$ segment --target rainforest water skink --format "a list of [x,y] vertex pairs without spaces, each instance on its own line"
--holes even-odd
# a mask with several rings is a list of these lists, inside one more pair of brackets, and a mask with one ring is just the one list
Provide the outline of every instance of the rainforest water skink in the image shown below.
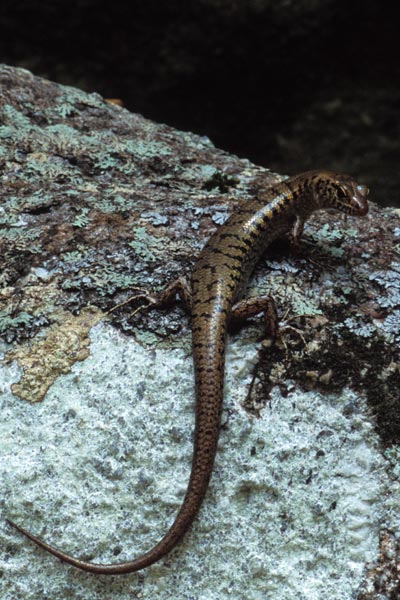
[[[127,562],[112,564],[95,564],[79,560],[48,544],[13,522],[9,523],[39,546],[69,564],[92,573],[115,575],[137,571],[158,561],[173,549],[191,525],[204,499],[212,472],[218,442],[223,392],[226,334],[231,318],[244,318],[265,311],[274,312],[271,308],[271,298],[265,297],[240,300],[241,293],[256,263],[267,246],[277,237],[289,231],[294,242],[298,241],[302,233],[305,220],[315,211],[323,209],[334,209],[349,215],[362,216],[368,213],[368,189],[354,181],[351,177],[327,171],[311,171],[293,177],[261,192],[256,198],[241,205],[214,234],[205,245],[194,267],[190,284],[179,278],[158,296],[148,297],[150,307],[159,307],[179,294],[191,309],[192,337],[196,390],[196,422],[193,457],[190,478],[185,498],[173,523],[163,538],[148,552]],[[278,333],[273,317],[269,332],[274,336]]]

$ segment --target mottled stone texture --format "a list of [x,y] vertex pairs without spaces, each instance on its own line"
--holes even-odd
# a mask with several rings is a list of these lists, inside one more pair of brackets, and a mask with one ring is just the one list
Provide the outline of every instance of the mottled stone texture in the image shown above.
[[[34,77],[29,72],[0,66],[0,327],[4,373],[1,385],[3,408],[9,410],[12,391],[14,410],[2,424],[9,454],[16,461],[39,415],[46,412],[43,442],[37,438],[34,453],[41,469],[40,449],[58,447],[57,431],[70,426],[52,422],[47,398],[53,398],[55,414],[63,403],[62,382],[68,380],[69,406],[65,412],[65,424],[80,411],[79,379],[72,378],[78,367],[90,364],[90,333],[96,324],[99,362],[93,361],[97,376],[89,403],[107,395],[111,379],[136,368],[129,360],[140,348],[121,350],[121,362],[108,373],[105,354],[133,339],[167,348],[184,345],[190,354],[189,320],[180,306],[155,313],[135,312],[141,300],[127,301],[141,289],[158,288],[178,275],[189,274],[197,253],[212,231],[238,203],[244,202],[260,188],[281,178],[244,160],[216,149],[209,140],[157,124],[104,101],[98,94],[88,94]],[[386,467],[398,494],[400,422],[399,397],[399,278],[398,248],[400,233],[399,215],[393,210],[381,210],[372,205],[369,216],[361,221],[324,214],[314,218],[307,227],[299,252],[294,256],[284,242],[274,245],[256,272],[249,292],[273,292],[281,315],[288,310],[288,317],[302,334],[285,339],[285,346],[263,347],[247,398],[249,364],[240,365],[234,389],[239,391],[241,368],[248,374],[242,394],[229,410],[254,420],[258,430],[249,457],[266,448],[259,432],[273,397],[293,398],[293,432],[305,412],[295,409],[309,398],[318,406],[319,394],[335,400],[334,432],[351,420],[347,438],[353,444],[362,483],[368,488],[368,474],[375,475],[375,460]],[[29,451],[17,465],[4,456],[7,509],[16,505],[15,514],[27,519],[45,489],[54,488],[51,455],[36,494],[18,503],[18,487],[37,479]],[[364,544],[381,526],[398,532],[390,485],[379,482],[359,510],[362,526],[368,527],[368,502],[374,503],[373,531],[361,536]],[[260,541],[257,537],[252,552],[251,579],[261,584],[245,597],[255,599],[263,581],[273,581],[272,565],[255,560]],[[299,441],[298,461],[305,447],[313,447],[313,458],[324,456],[320,440],[330,439],[329,426],[312,429],[306,442]],[[240,515],[252,501],[249,481],[231,494],[232,509]],[[23,545],[13,546],[17,534],[4,532],[0,552],[14,556]],[[386,454],[363,463],[358,450],[364,443],[376,453],[379,439]],[[290,530],[290,512],[285,499],[275,516],[282,520],[280,532]],[[111,327],[98,324],[106,319],[127,335],[107,343]],[[134,381],[137,402],[142,401],[149,374]],[[155,574],[146,594],[160,599],[165,597]],[[110,471],[122,471],[136,451],[128,450],[117,467],[111,460]],[[304,470],[305,485],[312,484],[318,464]],[[270,482],[264,491],[273,505],[279,494]],[[379,484],[387,492],[385,508],[377,506]],[[86,437],[84,424],[90,422],[90,409],[83,409],[82,428],[76,431]],[[248,581],[235,579],[236,598],[248,587]],[[146,399],[152,419],[156,411],[154,390]],[[280,600],[277,574],[271,589],[271,600]],[[316,489],[311,521],[320,519]],[[306,550],[302,560],[313,570],[312,549]],[[128,423],[129,398],[125,398],[121,422]],[[53,587],[53,597],[65,597],[63,587]],[[31,561],[49,560],[31,549]],[[96,535],[86,557],[96,556]],[[260,337],[261,327],[256,320],[250,332]],[[287,458],[283,447],[276,457],[278,465]],[[331,493],[331,510],[335,510],[340,498]],[[13,576],[14,570],[6,560],[1,567]],[[69,450],[57,454],[61,468]],[[161,448],[168,460],[171,439]],[[35,525],[40,528],[45,518],[43,508]],[[294,582],[301,571],[287,569]],[[236,549],[229,577],[234,578]],[[303,598],[323,600],[316,592]],[[109,426],[106,416],[99,435]],[[95,482],[97,475],[89,470],[88,478]],[[170,376],[178,383],[180,370]],[[23,421],[20,431],[15,410]],[[55,514],[57,504],[45,508]],[[353,484],[347,473],[349,495]],[[275,424],[265,421],[268,432]],[[229,472],[230,481],[235,481],[235,472]],[[368,411],[360,399],[367,399]],[[109,491],[118,494],[118,485]],[[232,435],[241,435],[237,427]]]
[[225,215],[231,199],[226,192],[232,189],[238,198],[248,195],[252,187],[277,179],[246,161],[216,150],[208,140],[159,125],[107,103],[97,94],[90,95],[37,78],[25,71],[4,67],[0,71],[0,165],[1,171],[0,250],[3,261],[1,276],[3,299],[0,328],[7,341],[31,337],[43,327],[57,320],[61,310],[76,311],[90,302],[104,309],[112,307],[136,285],[159,284],[190,266],[195,254],[216,222]]

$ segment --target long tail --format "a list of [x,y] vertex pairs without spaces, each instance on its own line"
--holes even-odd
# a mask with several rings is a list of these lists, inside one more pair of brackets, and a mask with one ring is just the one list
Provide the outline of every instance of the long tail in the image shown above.
[[[162,539],[148,552],[130,561],[112,564],[97,564],[80,560],[47,543],[11,520],[7,519],[8,523],[40,547],[65,562],[85,571],[98,574],[113,575],[130,573],[140,570],[153,564],[170,552],[182,538],[192,523],[199,510],[207,490],[213,467],[218,442],[223,391],[224,352],[215,352],[216,345],[209,341],[204,340],[204,336],[197,336],[194,330],[193,345],[194,349],[196,385],[196,425],[193,458],[189,483],[183,503],[171,527]],[[196,338],[201,340],[196,343]]]
[[113,575],[131,573],[142,569],[151,565],[159,560],[171,551],[181,539],[193,521],[201,505],[202,498],[197,495],[195,491],[198,485],[204,487],[205,482],[201,480],[195,471],[193,476],[195,480],[194,484],[189,484],[186,496],[179,512],[174,522],[169,530],[163,538],[148,552],[130,561],[112,564],[102,564],[87,562],[74,557],[59,549],[51,545],[14,522],[8,519],[8,523],[40,547],[65,562],[73,566],[85,571],[98,574]]

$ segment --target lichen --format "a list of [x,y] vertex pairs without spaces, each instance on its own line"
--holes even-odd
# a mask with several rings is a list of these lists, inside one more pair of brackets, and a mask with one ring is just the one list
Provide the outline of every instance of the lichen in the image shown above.
[[12,392],[22,399],[33,403],[43,400],[49,388],[61,374],[68,373],[76,362],[85,360],[89,355],[90,340],[89,335],[90,329],[104,317],[101,311],[91,308],[86,308],[77,317],[65,315],[63,322],[50,327],[45,337],[41,337],[29,344],[22,345],[18,348],[7,353],[4,359],[5,364],[17,361],[19,366],[24,371],[20,380],[11,386]]

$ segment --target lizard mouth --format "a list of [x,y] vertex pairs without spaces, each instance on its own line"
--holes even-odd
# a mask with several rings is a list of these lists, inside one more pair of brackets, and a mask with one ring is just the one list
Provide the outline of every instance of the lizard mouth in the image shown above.
[[367,197],[369,193],[369,189],[365,185],[359,184],[354,188],[353,187],[352,201],[351,205],[352,213],[362,216],[366,215],[368,212],[368,206]]

